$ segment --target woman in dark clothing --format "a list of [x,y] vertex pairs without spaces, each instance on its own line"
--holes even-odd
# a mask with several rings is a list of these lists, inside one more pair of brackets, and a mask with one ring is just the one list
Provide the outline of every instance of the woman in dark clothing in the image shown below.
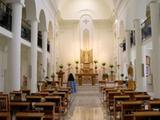
[[70,73],[68,79],[68,81],[74,81],[74,77],[72,73]]
[[68,86],[72,88],[71,89],[72,93],[76,93],[76,83],[74,77],[72,73],[70,73],[68,77]]

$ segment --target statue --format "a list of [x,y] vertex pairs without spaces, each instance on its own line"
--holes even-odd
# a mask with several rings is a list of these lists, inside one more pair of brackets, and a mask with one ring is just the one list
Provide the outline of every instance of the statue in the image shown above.
[[23,79],[21,80],[23,80],[22,89],[27,89],[27,85],[28,79],[25,75],[23,75]]
[[134,75],[132,63],[131,61],[130,64],[128,68],[128,80],[133,80],[133,75]]

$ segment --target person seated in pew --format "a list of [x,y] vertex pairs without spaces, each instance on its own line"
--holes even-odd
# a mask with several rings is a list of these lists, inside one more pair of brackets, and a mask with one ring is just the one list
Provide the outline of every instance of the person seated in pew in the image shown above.
[[71,91],[72,93],[76,93],[76,83],[74,77],[72,73],[70,73],[68,79],[68,86],[71,87]]

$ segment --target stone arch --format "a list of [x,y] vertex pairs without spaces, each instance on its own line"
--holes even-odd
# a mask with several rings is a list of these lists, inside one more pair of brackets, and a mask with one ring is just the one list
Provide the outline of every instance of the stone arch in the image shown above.
[[26,12],[26,19],[29,20],[38,20],[37,12],[37,8],[35,0],[25,0]]
[[52,40],[53,40],[54,34],[53,29],[53,25],[51,21],[49,21],[48,28],[48,37],[49,41]]
[[39,17],[39,26],[38,26],[40,31],[44,31],[47,30],[47,25],[46,16],[44,11],[43,8],[40,12]]

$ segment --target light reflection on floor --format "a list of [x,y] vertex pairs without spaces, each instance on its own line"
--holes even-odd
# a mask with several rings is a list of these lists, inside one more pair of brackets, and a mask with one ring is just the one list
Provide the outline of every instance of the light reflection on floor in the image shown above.
[[64,119],[67,120],[106,120],[105,117],[105,116],[101,101],[100,100],[100,96],[98,86],[92,87],[94,86],[81,86],[83,87],[78,87],[78,92],[75,96],[75,98],[68,113],[66,118]]

